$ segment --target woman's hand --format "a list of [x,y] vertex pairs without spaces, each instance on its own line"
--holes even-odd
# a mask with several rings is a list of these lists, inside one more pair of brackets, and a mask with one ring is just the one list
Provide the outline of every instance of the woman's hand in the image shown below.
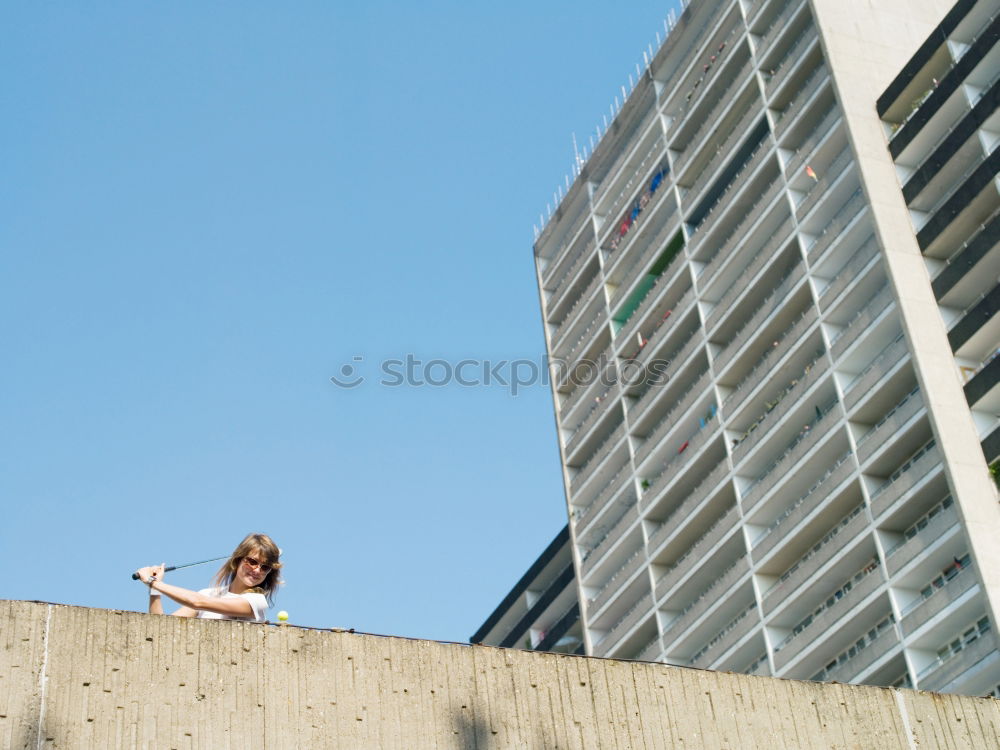
[[160,565],[143,567],[136,571],[137,575],[142,582],[148,585],[154,580],[162,582],[165,576],[165,564],[161,563]]

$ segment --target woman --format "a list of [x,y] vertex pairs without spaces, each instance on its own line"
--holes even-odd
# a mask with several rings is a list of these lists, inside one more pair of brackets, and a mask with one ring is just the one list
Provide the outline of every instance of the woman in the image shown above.
[[164,614],[160,595],[164,595],[183,605],[172,615],[183,617],[194,617],[206,619],[228,619],[264,622],[266,610],[270,605],[279,582],[280,550],[269,537],[263,534],[249,534],[237,547],[215,576],[215,587],[194,591],[164,583],[164,565],[143,567],[137,571],[138,578],[149,586],[149,613]]

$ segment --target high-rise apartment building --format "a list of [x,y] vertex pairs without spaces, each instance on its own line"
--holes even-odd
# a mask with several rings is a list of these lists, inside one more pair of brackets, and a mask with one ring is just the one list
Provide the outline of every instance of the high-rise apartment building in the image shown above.
[[998,209],[997,16],[1000,0],[880,0],[692,0],[655,54],[536,241],[535,254],[548,351],[556,366],[553,383],[585,652],[784,677],[870,683],[980,694],[1000,684],[1000,504],[986,464],[1000,455],[998,365]]

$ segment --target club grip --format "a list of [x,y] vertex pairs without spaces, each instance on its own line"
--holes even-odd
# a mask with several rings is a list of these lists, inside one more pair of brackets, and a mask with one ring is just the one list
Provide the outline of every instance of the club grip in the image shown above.
[[[168,572],[171,571],[176,570],[176,566],[168,566],[164,568],[164,572]],[[139,580],[139,577],[137,573],[133,573],[131,576],[131,580]]]

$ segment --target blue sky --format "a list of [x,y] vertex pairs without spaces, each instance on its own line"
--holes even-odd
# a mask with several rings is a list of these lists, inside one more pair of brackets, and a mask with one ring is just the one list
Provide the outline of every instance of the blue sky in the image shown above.
[[[296,623],[453,640],[467,639],[566,521],[550,392],[541,384],[513,396],[504,387],[385,387],[376,381],[385,358],[537,359],[545,352],[531,250],[532,226],[573,162],[571,133],[586,142],[673,4],[639,1],[618,9],[596,2],[510,3],[31,2],[0,7],[0,79],[6,105],[0,124],[0,332],[4,354],[0,377],[0,543],[7,561],[0,597],[143,610],[145,593],[128,575],[142,564],[179,563],[225,554],[249,531],[266,531],[283,547],[287,584],[276,601]],[[169,580],[194,589],[208,584],[211,567],[175,573]],[[367,381],[352,390],[332,385],[346,363]]]

